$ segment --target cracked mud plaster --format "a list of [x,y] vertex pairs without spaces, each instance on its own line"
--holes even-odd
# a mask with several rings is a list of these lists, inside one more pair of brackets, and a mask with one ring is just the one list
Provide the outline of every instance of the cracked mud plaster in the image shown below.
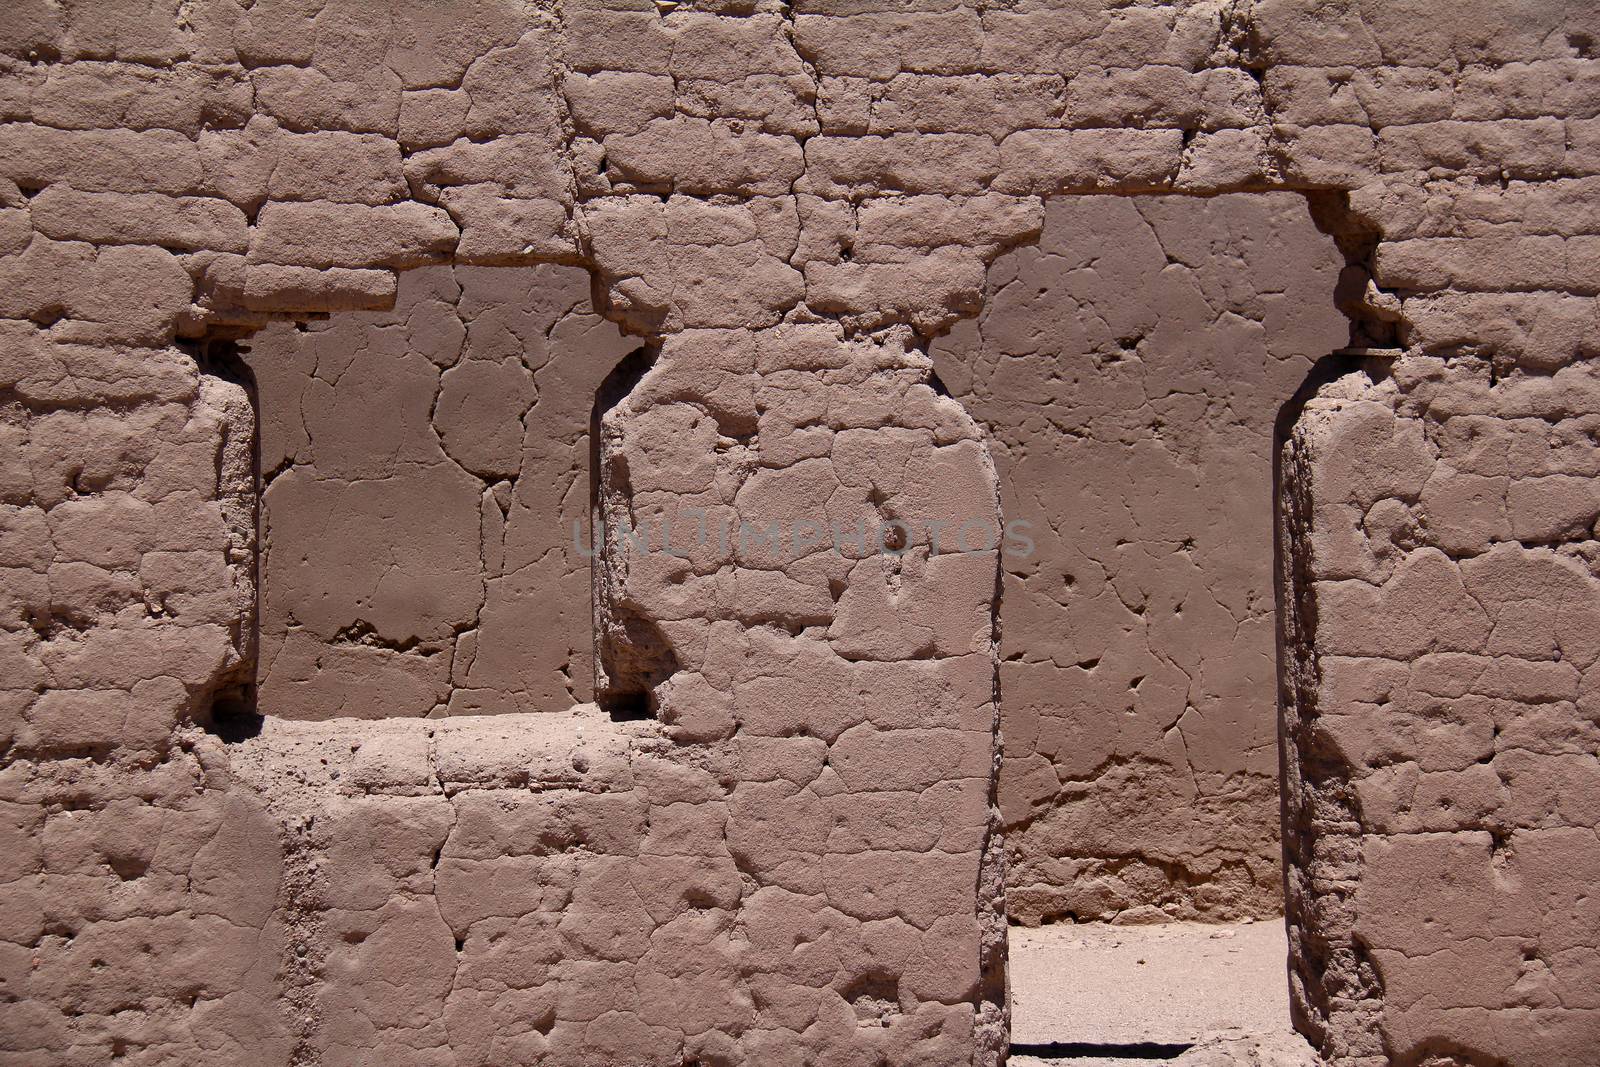
[[[312,723],[269,720],[260,736],[233,747],[228,761],[239,821],[280,844],[258,861],[284,871],[277,901],[251,917],[258,933],[247,965],[262,981],[240,1000],[257,1012],[260,1063],[345,1062],[378,1056],[396,1063],[657,1065],[864,1061],[908,1065],[971,1063],[977,933],[960,913],[971,886],[935,877],[898,902],[858,890],[863,874],[921,879],[976,842],[980,827],[955,819],[931,789],[916,850],[900,851],[904,835],[845,814],[863,799],[844,783],[810,792],[831,775],[823,740],[758,738],[707,747],[692,761],[647,723],[616,723],[592,705],[563,714]],[[831,842],[794,839],[775,823],[798,795],[808,797],[807,823]]]
[[1303,196],[1275,193],[1207,199],[1090,197],[1050,204],[1039,244],[1004,255],[990,271],[983,312],[931,347],[942,382],[989,431],[1008,522],[1026,521],[1033,551],[1006,553],[1002,622],[1002,727],[1006,750],[1000,788],[1010,859],[1007,903],[1012,921],[1218,919],[1280,915],[1281,893],[1272,518],[1274,420],[1318,359],[1346,343],[1350,323],[1333,306],[1343,259],[1314,225]]
[[[799,790],[780,785],[736,789],[729,833],[745,823],[784,842],[773,856],[746,860],[775,866],[777,883],[799,890],[807,850],[834,851],[831,805],[901,833],[924,821],[965,826],[962,849],[916,830],[922,848],[884,855],[883,880],[860,886],[875,913],[932,894],[961,904],[952,919],[965,933],[952,961],[970,981],[952,1019],[970,1035],[973,1062],[993,1062],[1003,1048],[1005,943],[998,819],[991,788],[997,759],[994,622],[996,551],[963,552],[930,521],[955,517],[999,525],[993,466],[971,417],[928,385],[931,365],[903,329],[875,339],[847,339],[834,324],[813,324],[754,331],[691,330],[665,337],[654,364],[600,419],[598,508],[607,525],[596,575],[596,623],[602,688],[611,695],[644,695],[669,738],[738,753],[748,745],[821,755],[822,775]],[[841,989],[868,1035],[911,1007],[903,974],[880,968],[848,974]],[[804,524],[875,531],[887,514],[905,522],[909,536],[894,555],[842,537],[808,543],[792,534]],[[623,536],[623,519],[653,539]]]
[[[8,883],[4,1040],[19,1058],[252,1063],[575,1064],[790,1063],[997,1064],[1004,1048],[1004,930],[997,828],[993,554],[937,556],[918,540],[887,574],[876,557],[808,553],[810,564],[755,554],[690,560],[708,594],[685,607],[673,578],[644,557],[618,559],[620,596],[664,622],[679,669],[657,688],[662,721],[618,724],[591,705],[562,713],[300,722],[268,710],[257,736],[230,745],[182,720],[201,717],[178,680],[142,675],[188,666],[196,702],[228,680],[241,657],[186,599],[168,596],[169,611],[90,618],[86,636],[128,650],[147,633],[171,641],[140,654],[71,659],[87,638],[44,628],[8,628],[7,651],[34,671],[14,693],[21,718],[1,782],[17,873]],[[994,476],[975,423],[925,383],[931,367],[907,336],[848,342],[834,326],[803,326],[757,334],[696,332],[667,338],[653,368],[613,412],[634,510],[718,505],[757,525],[808,513],[816,473],[835,486],[825,502],[834,519],[998,513]],[[55,438],[24,420],[31,466],[12,473],[65,521],[82,507],[160,496],[180,457],[200,480],[152,533],[162,546],[206,530],[193,563],[225,564],[241,469],[227,423],[207,406],[193,359],[148,355],[117,369],[120,394],[103,405],[173,420],[155,457],[111,451],[84,471],[54,471]],[[43,543],[89,558],[109,528],[100,510]],[[27,399],[49,394],[51,347],[18,391]],[[790,610],[789,580],[808,582],[805,616]],[[179,660],[176,648],[198,655],[210,635],[225,645],[213,659]],[[705,440],[718,419],[745,439]],[[72,662],[128,682],[65,674]],[[238,585],[227,584],[226,615],[239,619]],[[63,701],[50,688],[63,683],[91,691]],[[39,505],[7,505],[26,522]],[[243,396],[223,381],[227,411]]]
[[588,275],[574,268],[433,267],[405,274],[393,311],[351,313],[307,326],[274,325],[249,338],[244,358],[255,376],[262,423],[260,711],[293,719],[471,714],[557,710],[593,698],[589,538],[589,422],[595,389],[632,344],[590,310]]
[[[1600,1017],[1593,978],[1599,844],[1600,735],[1594,691],[1600,676],[1600,542],[1596,538],[1600,380],[1588,364],[1544,376],[1498,380],[1488,366],[1411,356],[1353,371],[1324,387],[1306,405],[1283,448],[1285,575],[1293,606],[1285,625],[1288,755],[1289,899],[1296,1015],[1337,1063],[1518,1063],[1524,1032],[1538,1030],[1541,1061],[1577,1064],[1591,1057]],[[1441,968],[1455,977],[1442,994]]]
[[124,748],[137,760],[157,759],[168,750],[170,730],[184,718],[205,718],[215,697],[248,681],[253,672],[254,534],[251,456],[255,425],[247,391],[234,374],[213,374],[211,362],[175,351],[127,353],[40,343],[27,332],[9,331],[3,346],[19,358],[0,413],[0,527],[5,543],[0,594],[6,666],[4,743],[12,758],[68,754],[104,760]]
[[12,330],[0,347],[8,356],[0,417],[0,704],[4,759],[0,790],[6,862],[0,944],[4,1056],[16,1062],[203,1061],[226,1058],[249,1041],[250,1021],[218,1005],[240,1003],[257,924],[275,892],[274,839],[241,820],[241,804],[207,786],[206,750],[217,767],[215,741],[198,731],[217,699],[250,678],[253,563],[252,418],[247,392],[230,365],[175,350],[122,350],[62,344]]
[[[115,1016],[139,955],[104,937],[72,951],[83,923],[51,926],[38,945],[61,976],[106,944],[120,976],[63,1025],[91,1046],[186,1052],[199,1060],[236,1053],[247,1032],[252,1063],[333,1063],[377,1057],[395,1063],[634,1065],[869,1062],[912,1067],[1000,1063],[1005,1039],[1003,916],[995,773],[994,552],[959,554],[914,536],[890,573],[878,555],[730,544],[681,558],[637,549],[608,555],[602,617],[623,603],[654,620],[672,644],[676,671],[655,687],[661,720],[619,724],[592,704],[555,714],[303,722],[268,713],[257,736],[229,746],[195,730],[180,731],[181,755],[160,765],[198,825],[181,845],[152,842],[166,897],[140,897],[186,935],[214,929],[181,916],[217,912],[227,931],[203,970],[172,965],[173,1004],[152,996],[134,1027]],[[606,417],[605,463],[624,456],[629,478],[606,486],[640,517],[703,507],[758,525],[804,517],[817,505],[845,526],[890,510],[909,520],[954,513],[996,519],[997,486],[975,423],[925,382],[931,366],[906,337],[848,342],[830,325],[754,334],[686,333],[667,339],[653,367]],[[108,851],[111,815],[84,815],[83,866],[105,865],[129,882],[147,870]],[[184,937],[146,954],[195,951]]]
[[[1426,427],[1455,402],[1495,395],[1489,429],[1526,424],[1503,454],[1564,457],[1537,478],[1430,459],[1423,495],[1338,489],[1341,476],[1388,478],[1362,433],[1330,434],[1345,410],[1312,410],[1285,459],[1289,558],[1290,897],[1301,1022],[1339,1064],[1587,1066],[1596,1044],[1588,765],[1583,551],[1592,443],[1573,435],[1589,410],[1600,216],[1599,7],[1579,4],[1159,3],[994,7],[811,0],[795,9],[568,0],[555,9],[502,0],[50,4],[22,0],[0,22],[0,604],[0,797],[4,818],[0,1057],[20,1063],[489,1062],[624,1062],[648,1041],[715,1065],[873,1062],[992,1062],[1004,1034],[993,910],[1001,878],[968,758],[989,750],[993,712],[988,655],[944,656],[955,629],[899,626],[892,608],[949,576],[855,561],[840,599],[805,559],[792,608],[724,596],[701,627],[671,616],[671,581],[612,553],[614,605],[664,617],[677,671],[655,688],[673,740],[671,766],[705,765],[726,807],[749,945],[731,937],[756,1023],[693,1014],[660,1042],[638,1010],[672,991],[628,985],[631,973],[717,985],[725,957],[656,933],[678,970],[623,965],[574,939],[567,1002],[621,1005],[575,1029],[582,1007],[546,1014],[514,953],[552,918],[531,894],[502,905],[501,971],[448,978],[418,859],[393,860],[389,910],[423,917],[381,951],[441,961],[417,988],[362,979],[354,940],[326,947],[311,870],[320,846],[227,773],[236,752],[192,725],[250,670],[248,587],[217,466],[229,438],[177,336],[208,352],[286,319],[393,306],[400,272],[440,264],[588,269],[603,313],[643,337],[839,325],[849,335],[911,326],[923,343],[982,308],[990,261],[1037,238],[1046,211],[1081,195],[1303,191],[1340,203],[1362,236],[1341,279],[1341,307],[1426,374],[1375,378],[1354,391]],[[407,655],[398,616],[427,619],[453,674],[409,690],[420,716],[459,692],[456,629],[487,596],[481,525],[507,472],[441,430],[424,468],[474,506],[447,601],[332,626],[352,656]],[[1469,686],[1429,643],[1472,610],[1429,616],[1443,558],[1494,620]],[[267,718],[259,742],[277,752],[293,729],[339,734],[461,727],[491,746],[522,715],[318,724]],[[497,1015],[464,1007],[447,1042],[433,1020],[467,988],[528,999],[524,1046],[480,1047]],[[1463,733],[1491,738],[1444,797],[1433,738],[1461,708]],[[759,428],[764,456],[734,505],[766,509],[758,488],[817,427],[802,417],[791,436]],[[689,580],[723,594],[782,571],[696,560]],[[616,428],[653,448],[669,406],[643,394]],[[1395,563],[1390,577],[1334,567],[1325,589],[1318,568],[1353,543]],[[510,694],[567,692],[553,659],[530,674],[495,668]],[[714,832],[660,830],[682,861],[721,862]],[[712,791],[660,789],[650,800],[671,810],[722,818]],[[374,796],[375,842],[418,796]],[[595,914],[635,915],[619,874]],[[913,736],[929,710],[959,754]],[[975,977],[917,978],[929,967],[976,959]],[[441,831],[430,823],[395,849],[427,854]],[[718,474],[752,444],[736,418]],[[873,408],[854,429],[912,428]],[[542,795],[513,779],[495,805]],[[1412,543],[1406,520],[1428,513],[1427,542]],[[1577,669],[1573,690],[1529,679]],[[1476,566],[1512,575],[1485,593]],[[673,485],[642,506],[706,491]],[[269,918],[304,938],[263,939]]]

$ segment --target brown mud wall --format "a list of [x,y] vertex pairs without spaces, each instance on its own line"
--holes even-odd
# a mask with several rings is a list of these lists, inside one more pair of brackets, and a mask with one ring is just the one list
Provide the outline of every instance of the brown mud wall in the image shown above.
[[[0,791],[6,829],[0,1056],[14,1063],[996,1063],[1005,1039],[994,551],[957,555],[923,531],[891,557],[714,546],[674,556],[607,542],[595,578],[585,667],[582,570],[542,532],[556,515],[711,510],[762,525],[825,509],[842,520],[997,517],[1013,444],[941,390],[930,352],[954,326],[981,369],[1012,254],[1062,247],[1051,220],[1081,197],[1284,193],[1303,199],[1345,263],[1284,325],[1234,347],[1314,360],[1331,298],[1357,351],[1312,377],[1275,433],[1288,909],[1300,1025],[1339,1063],[1583,1065],[1598,1041],[1593,668],[1594,377],[1600,256],[1600,14],[1582,4],[1254,0],[1136,5],[809,0],[802,4],[340,0],[115,4],[21,0],[0,24]],[[1042,728],[1010,779],[1079,852],[1028,866],[1036,910],[1205,906],[1187,863],[1106,872],[1101,819],[1044,787],[1083,775]],[[1264,789],[1261,736],[1229,748],[1197,705],[1176,752],[1113,746],[1172,789],[1165,764]],[[1217,847],[1219,884],[1259,904],[1260,808]],[[1284,215],[1283,278],[1331,272],[1323,242]],[[413,542],[391,559],[360,551],[360,515],[405,516]],[[1153,668],[1134,689],[1140,730],[1173,711],[1172,681]],[[1188,349],[1124,333],[1140,377],[1217,339]],[[1250,402],[1251,450],[1287,398],[1276,381]],[[1209,294],[1203,303],[1248,319],[1265,290]],[[1133,675],[1110,654],[1105,684],[1120,702]],[[552,590],[537,627],[519,618],[534,590]],[[516,322],[473,340],[480,307]],[[1085,669],[1030,647],[1015,664]],[[518,267],[483,291],[470,270]],[[648,371],[611,376],[641,348]],[[1259,597],[1229,617],[1265,619]]]

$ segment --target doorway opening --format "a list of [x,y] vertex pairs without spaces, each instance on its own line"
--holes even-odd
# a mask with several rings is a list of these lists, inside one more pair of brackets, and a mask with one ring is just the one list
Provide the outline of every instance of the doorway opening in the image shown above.
[[1173,1058],[1211,1031],[1230,1026],[1289,1033],[1283,902],[1274,541],[1274,461],[1278,417],[1323,356],[1350,343],[1350,322],[1332,300],[1348,258],[1311,217],[1305,197],[1290,192],[1213,197],[1085,197],[1048,203],[1040,242],[1005,255],[991,267],[984,311],[930,348],[940,380],[988,430],[1008,522],[1025,522],[1035,551],[1002,560],[1001,723],[1005,756],[998,792],[1006,827],[1015,1051],[1081,1062]]

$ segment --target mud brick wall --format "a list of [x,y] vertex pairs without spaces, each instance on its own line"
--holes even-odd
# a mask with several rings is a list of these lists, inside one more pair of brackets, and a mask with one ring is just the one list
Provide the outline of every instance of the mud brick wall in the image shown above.
[[261,415],[259,711],[299,719],[561,710],[593,698],[589,541],[590,476],[589,429],[597,391],[609,371],[636,345],[591,311],[587,273],[572,267],[507,268],[438,266],[403,274],[394,308],[302,324],[274,323],[241,345]]
[[1012,921],[1270,917],[1282,908],[1273,553],[1274,420],[1320,358],[1346,343],[1349,325],[1332,300],[1343,262],[1331,237],[1318,232],[1303,197],[1281,192],[1215,197],[1085,197],[1051,202],[1037,244],[1006,254],[990,269],[983,310],[931,346],[941,381],[989,429],[1008,523],[1026,523],[1032,551],[1005,552],[1001,614],[1004,759],[1000,790],[1009,850],[1008,905]]
[[1351,1024],[1324,1035],[1348,1062],[1582,1062],[1592,1054],[1596,1022],[1591,935],[1600,916],[1591,890],[1600,869],[1595,829],[1599,732],[1593,702],[1600,589],[1595,501],[1597,384],[1592,366],[1580,363],[1547,376],[1495,380],[1487,368],[1417,355],[1343,374],[1306,402],[1282,457],[1286,580],[1294,596],[1286,650],[1292,792],[1288,796],[1291,932],[1298,942],[1293,987],[1300,1019],[1349,1018]]
[[[593,704],[426,719],[387,690],[366,695],[362,715],[331,715],[316,673],[304,687],[263,685],[253,711],[238,708],[251,664],[251,525],[234,487],[251,485],[249,393],[183,352],[130,351],[98,413],[105,452],[79,467],[58,444],[80,415],[59,405],[63,380],[96,370],[90,354],[34,343],[41,371],[15,382],[34,504],[7,506],[7,550],[19,553],[6,646],[12,661],[6,808],[12,853],[8,883],[5,1053],[17,1062],[311,1062],[656,1064],[839,1061],[858,1056],[896,1065],[998,1063],[1005,1043],[1003,886],[993,782],[997,761],[993,597],[997,552],[959,553],[918,533],[894,558],[765,538],[686,541],[683,556],[627,546],[603,556],[596,628],[604,636],[647,618],[671,665],[647,697],[660,717],[622,724]],[[748,334],[691,330],[663,340],[652,366],[606,414],[605,507],[647,515],[697,508],[761,530],[806,520],[824,488],[829,519],[847,527],[952,514],[999,524],[996,483],[975,422],[926,383],[931,365],[901,334],[848,342],[823,323]],[[328,643],[330,686],[367,672],[379,687],[399,656],[364,632]],[[507,301],[572,311],[566,278],[522,271]],[[373,462],[396,454],[384,447],[316,450],[340,424],[308,421],[307,459]],[[251,349],[250,363],[265,370],[315,332],[290,330],[282,346]],[[326,536],[290,543],[296,553],[341,546]],[[577,325],[617,335],[580,311]]]
[[[597,510],[718,508],[765,522],[829,501],[842,518],[924,517],[954,504],[994,514],[1010,440],[939,393],[928,353],[1001,303],[999,259],[1047,240],[1049,219],[1083,196],[1299,196],[1345,265],[1283,329],[1321,337],[1330,306],[1347,316],[1349,354],[1321,364],[1277,428],[1279,629],[1288,896],[1300,1025],[1339,1063],[1583,1063],[1596,1043],[1587,688],[1590,371],[1600,279],[1600,13],[1574,3],[1033,3],[977,8],[943,0],[722,4],[206,0],[138,6],[21,0],[0,21],[0,548],[6,889],[0,1053],[16,1063],[397,1062],[996,1062],[1005,1034],[995,769],[995,559],[935,553],[925,538],[900,557],[661,555],[608,544],[592,596],[597,679],[649,715],[623,724],[584,705],[575,569],[548,552],[526,580],[553,590],[549,640],[513,663],[461,655],[476,640],[500,656],[484,527],[512,523],[541,463],[558,469],[537,521],[575,506],[574,434],[624,351],[655,361],[605,413],[597,449],[629,470],[589,468]],[[306,620],[316,586],[277,588],[293,532],[294,487],[359,479],[331,438],[291,441],[292,414],[261,405],[262,387],[315,394],[322,355],[358,368],[385,353],[442,403],[393,425],[410,477],[446,480],[473,512],[416,508],[454,531],[436,605],[383,605],[357,559],[342,594],[375,600]],[[484,299],[548,324],[605,318],[581,339],[474,347],[465,268],[512,268],[525,278]],[[452,439],[451,378],[467,411],[538,425],[539,367],[573,367],[572,394],[528,455],[501,438]],[[1078,866],[1029,869],[1043,912],[1078,894]],[[309,632],[331,668],[262,677]],[[353,662],[388,687],[382,698],[338,677]],[[1090,899],[1145,905],[1125,878]],[[253,454],[275,438],[291,464],[262,467]],[[457,365],[433,337],[468,332]],[[701,994],[663,1015],[675,983]]]

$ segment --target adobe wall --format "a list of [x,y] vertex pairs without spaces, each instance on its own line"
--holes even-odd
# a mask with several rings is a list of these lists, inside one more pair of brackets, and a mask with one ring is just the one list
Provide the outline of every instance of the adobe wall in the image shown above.
[[1590,935],[1599,916],[1592,890],[1600,865],[1596,835],[1595,622],[1600,615],[1594,492],[1596,384],[1593,366],[1581,362],[1546,375],[1495,380],[1487,366],[1416,355],[1344,373],[1309,399],[1282,451],[1284,580],[1293,597],[1286,621],[1287,843],[1295,1012],[1333,1053],[1352,1063],[1581,1063],[1593,1056],[1597,1020]]
[[[879,0],[762,5],[289,2],[212,0],[147,8],[23,0],[0,26],[0,497],[4,518],[0,684],[8,838],[0,1053],[14,1062],[764,1062],[996,1063],[1004,1045],[993,633],[995,557],[938,554],[925,537],[903,556],[746,556],[733,546],[680,557],[607,547],[593,633],[651,649],[652,719],[620,723],[554,688],[554,659],[504,669],[494,693],[554,693],[558,707],[379,722],[306,670],[306,722],[271,714],[253,738],[205,729],[239,713],[262,639],[295,630],[257,587],[250,400],[228,343],[294,329],[273,322],[395,307],[401,270],[487,266],[587,270],[593,306],[656,357],[606,419],[606,448],[650,477],[600,477],[601,508],[725,509],[767,523],[836,499],[842,515],[881,518],[996,511],[999,493],[983,432],[931,379],[933,339],[983,311],[995,259],[1042,239],[1049,210],[1085,194],[1303,193],[1346,260],[1334,294],[1356,348],[1393,350],[1299,399],[1277,454],[1288,898],[1299,1023],[1337,1063],[1582,1063],[1596,1043],[1586,637],[1592,600],[1589,398],[1600,231],[1600,15],[1580,4],[1257,3],[969,7]],[[446,459],[415,463],[476,493],[479,547],[515,471],[501,446],[457,455],[447,406],[428,415]],[[395,612],[324,625],[370,663],[384,651]],[[463,687],[432,674],[392,706],[448,710]],[[445,604],[427,638],[455,665],[465,607]],[[309,448],[286,488],[344,462]],[[463,551],[457,593],[495,577]],[[555,555],[532,580],[573,583]],[[262,409],[262,441],[288,418]],[[528,394],[487,388],[510,411]]]
[[[1026,537],[1005,559],[1011,587],[1002,612],[1002,726],[1008,757],[1000,786],[1011,858],[1007,900],[1012,921],[1275,916],[1282,912],[1272,557],[1273,420],[1321,356],[1345,344],[1349,324],[1333,305],[1342,258],[1297,194],[1276,193],[1197,198],[1088,198],[1050,204],[1038,243],[1003,256],[990,271],[983,310],[930,348],[945,388],[985,425],[998,464],[1005,514]],[[402,275],[394,308],[303,324],[275,323],[252,335],[241,351],[262,417],[258,698],[262,712],[291,719],[545,711],[595,699],[590,566],[590,407],[604,376],[635,345],[591,312],[585,271],[548,265],[526,272],[494,267],[424,267]],[[615,525],[663,526],[625,513]]]
[[[249,708],[254,527],[236,489],[252,484],[253,409],[246,391],[182,352],[56,346],[14,380],[28,503],[7,505],[7,549],[16,560],[7,643],[11,709],[5,779],[10,835],[4,1052],[12,1062],[505,1064],[1000,1063],[1006,1042],[1002,872],[993,784],[997,758],[993,601],[997,554],[931,547],[922,523],[895,557],[770,538],[681,539],[670,556],[654,545],[602,547],[595,629],[604,636],[646,619],[671,660],[649,696],[659,717],[627,723],[569,696],[535,710],[407,706],[407,660],[451,659],[385,615],[322,646],[327,671],[277,686],[270,641],[326,604],[388,607],[351,563],[324,567],[321,587],[286,583],[291,605],[263,596],[261,686]],[[707,510],[759,531],[805,522],[824,487],[830,520],[865,528],[884,513],[998,520],[995,479],[975,423],[926,384],[930,363],[899,335],[848,341],[823,323],[745,333],[686,331],[664,339],[653,365],[604,416],[602,506],[640,514]],[[472,522],[471,558],[498,528],[475,487],[455,514],[415,489],[447,466],[418,460],[380,434],[350,444],[351,419],[305,418],[306,442],[262,497],[267,538],[309,515],[336,526],[317,537],[276,540],[261,574],[276,581],[271,553],[394,561],[415,516]],[[399,482],[404,499],[366,514],[341,500],[270,517],[273,490],[300,471],[346,477],[354,506],[367,483]],[[574,310],[571,272],[486,268],[463,291],[501,282],[502,308]],[[250,364],[290,374],[296,350],[334,360],[364,351],[292,329],[247,353]],[[602,379],[619,335],[581,309],[575,353]],[[80,466],[61,436],[84,431],[83,396],[96,380],[112,383],[89,418],[105,447]],[[444,268],[407,276],[406,322],[453,278]],[[355,333],[381,336],[438,356],[437,338],[367,321]],[[449,598],[395,598],[425,620]],[[291,411],[314,416],[315,374]],[[375,682],[357,707],[347,686],[365,672]],[[755,428],[738,445],[718,433],[742,419]],[[363,478],[361,464],[388,462],[397,470]]]
[[264,714],[298,719],[550,711],[594,699],[589,545],[590,423],[597,391],[610,370],[638,345],[592,311],[586,271],[547,264],[533,269],[434,266],[404,273],[393,309],[341,314],[320,322],[271,324],[241,345],[260,414],[261,643],[257,699]]
[[1085,197],[1050,201],[1038,242],[1002,256],[989,271],[982,311],[930,346],[941,381],[990,432],[1008,523],[1025,523],[1031,550],[1004,553],[1001,658],[1003,763],[1000,788],[1009,856],[1007,900],[1013,922],[1268,917],[1282,914],[1273,531],[1274,421],[1319,359],[1348,342],[1349,322],[1334,306],[1342,259],[1332,238],[1317,230],[1303,195],[1275,192],[1214,197]]

